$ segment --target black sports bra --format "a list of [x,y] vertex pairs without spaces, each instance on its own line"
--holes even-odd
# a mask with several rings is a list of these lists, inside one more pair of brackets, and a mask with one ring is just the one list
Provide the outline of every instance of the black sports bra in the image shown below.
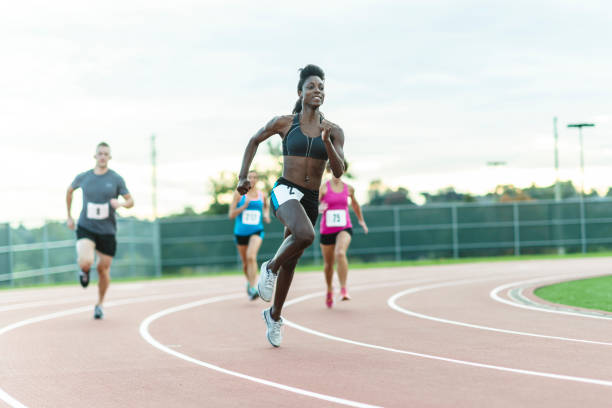
[[306,136],[301,130],[299,120],[299,114],[295,114],[292,124],[286,136],[283,138],[282,143],[283,156],[290,156],[309,157],[321,160],[328,160],[328,156],[321,136],[314,138]]

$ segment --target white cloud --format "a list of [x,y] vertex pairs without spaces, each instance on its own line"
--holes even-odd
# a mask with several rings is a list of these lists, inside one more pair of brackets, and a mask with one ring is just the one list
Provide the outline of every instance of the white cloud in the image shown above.
[[[603,175],[610,174],[612,65],[607,38],[612,34],[607,18],[612,8],[607,2],[493,3],[480,1],[354,2],[283,2],[236,2],[180,0],[174,2],[134,0],[86,3],[78,1],[0,2],[0,48],[4,63],[0,67],[0,139],[4,159],[1,163],[0,193],[13,197],[1,205],[0,220],[64,216],[63,193],[72,176],[94,164],[91,158],[95,144],[104,139],[113,146],[113,165],[123,174],[138,200],[132,214],[150,215],[149,137],[154,132],[158,137],[160,212],[180,211],[187,204],[201,210],[209,201],[205,183],[220,171],[237,171],[247,139],[271,117],[289,112],[296,98],[297,68],[314,61],[327,71],[326,116],[343,127],[347,136],[345,150],[358,179],[352,183],[364,191],[371,179],[380,178],[392,186],[404,185],[412,191],[432,191],[453,184],[459,189],[481,192],[500,181],[517,184],[550,182],[553,162],[552,117],[559,116],[559,153],[563,175],[578,181],[578,134],[565,126],[572,121],[587,120],[598,124],[584,133],[587,184],[603,188],[611,184]],[[507,167],[494,172],[482,166],[489,160],[507,161]]]

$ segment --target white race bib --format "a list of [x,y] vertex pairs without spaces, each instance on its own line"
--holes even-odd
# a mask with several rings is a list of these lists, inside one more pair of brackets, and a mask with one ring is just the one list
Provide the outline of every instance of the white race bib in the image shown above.
[[242,213],[242,223],[246,225],[258,225],[260,222],[261,215],[260,211],[256,210],[244,210]]
[[109,217],[109,203],[99,204],[93,203],[89,202],[91,203],[87,203],[87,218],[90,219],[101,220],[105,219]]
[[342,210],[328,210],[326,213],[326,227],[343,227],[347,225],[346,210],[340,209]]
[[304,195],[303,193],[296,188],[288,186],[283,184],[278,184],[272,191],[276,199],[279,207],[286,202],[290,200],[296,200],[300,201]]

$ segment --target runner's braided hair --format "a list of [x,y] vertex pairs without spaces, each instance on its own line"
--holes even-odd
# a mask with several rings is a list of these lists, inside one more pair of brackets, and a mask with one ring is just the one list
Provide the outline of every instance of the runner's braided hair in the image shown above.
[[[298,91],[302,90],[304,83],[309,77],[313,76],[317,76],[321,78],[321,80],[325,81],[325,76],[324,72],[321,68],[313,64],[309,64],[302,68],[299,69],[300,73],[300,78],[297,87]],[[302,98],[300,97],[297,101],[293,109],[293,114],[301,112],[302,108]]]

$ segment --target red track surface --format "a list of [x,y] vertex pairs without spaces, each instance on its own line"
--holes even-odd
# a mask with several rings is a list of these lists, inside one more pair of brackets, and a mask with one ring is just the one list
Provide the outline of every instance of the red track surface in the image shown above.
[[[297,274],[283,315],[288,320],[280,349],[269,346],[260,312],[267,304],[247,300],[242,276],[117,284],[110,287],[104,321],[92,319],[96,288],[74,287],[0,292],[0,406],[57,407],[298,407],[343,406],[428,407],[612,407],[612,319],[544,312],[503,303],[489,295],[494,288],[516,282],[549,278],[558,280],[610,273],[612,258],[472,264],[350,271],[349,281],[353,300],[325,309],[323,273]],[[499,299],[509,301],[508,290],[500,290]]]

